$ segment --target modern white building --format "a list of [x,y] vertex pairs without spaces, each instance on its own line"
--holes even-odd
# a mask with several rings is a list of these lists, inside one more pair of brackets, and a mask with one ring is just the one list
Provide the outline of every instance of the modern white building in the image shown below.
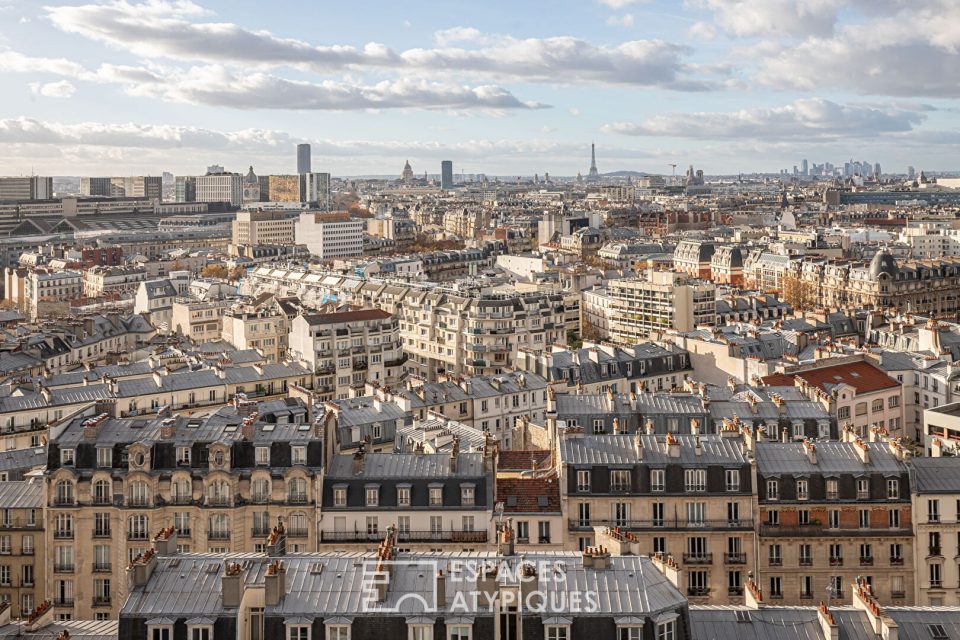
[[210,173],[196,178],[196,202],[227,202],[234,206],[240,206],[243,202],[243,176],[236,173]]
[[322,260],[351,256],[359,256],[363,254],[363,232],[365,225],[364,220],[352,220],[347,213],[331,213],[305,212],[300,215],[295,234],[297,244],[305,245],[310,252]]

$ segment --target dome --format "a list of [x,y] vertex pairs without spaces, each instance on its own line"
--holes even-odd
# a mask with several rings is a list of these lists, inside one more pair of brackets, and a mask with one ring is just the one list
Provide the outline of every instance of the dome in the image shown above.
[[250,166],[249,170],[244,179],[244,184],[258,184],[258,178],[254,171],[252,166]]
[[898,268],[895,260],[891,254],[885,250],[881,250],[873,258],[870,265],[870,273],[871,277],[878,277],[882,274],[886,274],[894,277],[898,272]]

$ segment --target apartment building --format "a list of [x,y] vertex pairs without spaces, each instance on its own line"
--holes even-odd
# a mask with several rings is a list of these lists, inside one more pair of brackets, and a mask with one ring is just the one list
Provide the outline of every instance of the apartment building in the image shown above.
[[611,280],[607,288],[612,304],[612,315],[609,333],[612,341],[619,344],[629,345],[642,342],[654,332],[673,329],[679,331],[691,331],[700,326],[713,326],[716,322],[716,286],[711,282],[694,279],[689,276],[675,272],[649,270],[645,278]]
[[367,381],[384,385],[393,385],[400,379],[404,360],[398,324],[393,315],[380,309],[359,310],[296,316],[290,324],[289,344],[290,354],[308,367],[318,377],[315,390],[320,399],[346,398],[356,394],[351,391],[362,389]]
[[941,457],[942,449],[938,441],[932,452],[935,457],[914,458],[911,462],[912,498],[915,538],[913,563],[915,570],[915,603],[919,606],[958,606],[960,602],[960,569],[956,561],[960,554],[960,465],[955,457]]
[[362,445],[353,455],[332,455],[323,477],[321,518],[319,524],[321,544],[340,550],[372,550],[379,545],[388,529],[395,528],[397,544],[407,549],[484,550],[493,538],[493,507],[496,501],[495,455],[493,446],[481,453],[461,453],[456,447],[448,454],[408,453],[367,453]]
[[264,211],[244,210],[237,212],[235,220],[232,224],[232,244],[252,246],[257,245],[291,245],[295,243],[295,235],[294,231],[296,220],[283,211]]
[[140,283],[147,280],[147,270],[141,267],[107,266],[95,266],[86,270],[84,274],[84,295],[91,298],[106,297],[126,298],[133,297],[138,288]]
[[83,275],[80,271],[66,270],[59,271],[45,268],[22,268],[6,267],[5,272],[5,285],[6,298],[25,311],[31,320],[52,315],[65,316],[69,315],[69,302],[83,295],[84,289]]
[[904,449],[894,442],[865,442],[848,429],[843,432],[844,441],[787,443],[755,441],[749,433],[745,437],[756,458],[759,532],[758,583],[763,587],[765,600],[788,606],[821,601],[827,591],[832,602],[850,604],[848,586],[855,577],[861,577],[881,601],[907,606],[915,602],[914,546],[911,483]]
[[65,421],[52,432],[44,481],[45,555],[46,593],[57,613],[83,619],[115,619],[128,594],[126,567],[148,554],[157,532],[173,526],[179,550],[218,553],[265,551],[272,528],[282,521],[292,551],[315,550],[318,500],[318,475],[323,459],[323,449],[306,420],[306,407],[282,400],[259,404],[241,402],[206,416],[162,415],[131,419],[116,419],[92,412]]
[[300,312],[299,300],[294,297],[278,298],[270,294],[264,294],[248,302],[236,303],[224,310],[221,320],[222,326],[221,339],[240,350],[256,349],[262,352],[265,362],[279,362],[288,356],[290,323]]
[[172,331],[190,339],[196,344],[201,344],[220,340],[222,333],[222,319],[227,310],[234,304],[234,300],[222,299],[203,300],[186,298],[175,298],[171,307],[171,314],[170,327]]
[[43,508],[44,486],[40,478],[31,478],[27,480],[0,482],[0,602],[9,603],[12,616],[27,617],[45,597],[45,541]]
[[748,575],[755,571],[756,543],[753,468],[735,430],[719,435],[585,435],[581,429],[566,430],[558,445],[561,500],[568,518],[567,547],[586,549],[598,543],[596,531],[610,529],[632,534],[637,541],[639,554],[672,556],[685,577],[686,594],[692,604],[741,604]]
[[903,423],[902,385],[877,366],[858,355],[849,357],[832,357],[807,365],[791,367],[784,373],[773,374],[763,378],[763,384],[777,386],[794,386],[810,399],[821,403],[836,419],[839,425],[849,427],[861,438],[866,438],[872,428],[882,428],[894,436],[902,435]]
[[673,255],[673,265],[676,270],[692,277],[706,280],[710,280],[712,260],[717,247],[712,243],[696,240],[681,240],[677,245]]
[[327,260],[340,257],[359,256],[363,255],[363,233],[365,222],[359,219],[353,221],[347,213],[328,213],[306,212],[300,214],[295,227],[295,235],[296,243],[305,245],[310,252],[321,260]]

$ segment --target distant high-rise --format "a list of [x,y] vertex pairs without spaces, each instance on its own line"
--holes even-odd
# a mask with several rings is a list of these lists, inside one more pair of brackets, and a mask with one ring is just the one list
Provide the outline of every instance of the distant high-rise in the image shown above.
[[49,199],[53,197],[52,177],[27,176],[29,177],[0,177],[0,200],[36,200]]
[[916,172],[915,168],[912,166],[908,166],[907,169],[907,175],[910,180],[914,179]]
[[875,163],[874,166],[874,176],[878,179],[881,175],[881,167],[880,163]]
[[591,163],[590,168],[588,174],[588,180],[593,181],[599,180],[600,176],[596,165],[595,148],[595,144],[591,143]]
[[452,189],[454,180],[453,175],[453,163],[449,160],[445,160],[441,162],[441,189],[446,190]]
[[304,174],[311,173],[311,148],[310,144],[297,144],[297,173],[301,175]]
[[802,159],[800,167],[801,167],[801,174],[805,176],[809,175],[809,169],[808,160],[806,159]]

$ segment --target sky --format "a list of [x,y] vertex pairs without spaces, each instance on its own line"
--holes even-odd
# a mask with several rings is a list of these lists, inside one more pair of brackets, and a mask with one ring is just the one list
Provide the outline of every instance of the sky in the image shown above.
[[667,174],[693,165],[709,174],[780,170],[802,162],[840,164],[850,159],[880,162],[885,172],[905,172],[907,165],[932,171],[960,169],[960,0],[494,0],[332,1],[303,0],[0,0],[0,175],[200,174],[212,163],[240,172],[252,165],[259,174],[295,172],[295,144],[313,144],[313,169],[336,175],[398,175],[407,159],[416,173],[438,173],[441,159],[453,160],[456,173],[499,175],[571,175],[588,172],[592,141],[600,173],[627,170]]

